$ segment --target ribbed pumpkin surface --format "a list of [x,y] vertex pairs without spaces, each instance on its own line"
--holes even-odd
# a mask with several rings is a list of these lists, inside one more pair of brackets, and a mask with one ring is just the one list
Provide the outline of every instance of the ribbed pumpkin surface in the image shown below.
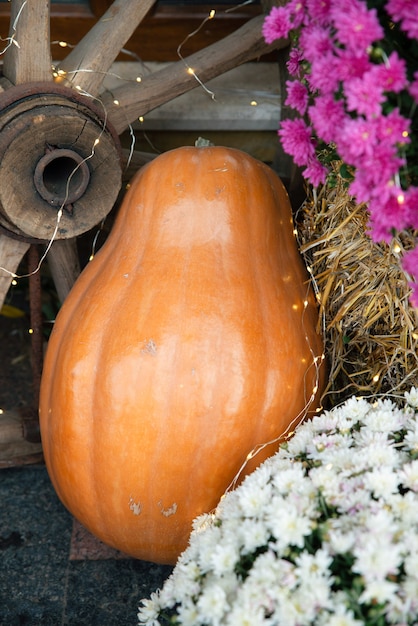
[[[322,342],[316,331],[317,311],[295,240],[289,202],[282,183],[268,167],[239,151],[220,147],[189,148],[185,147],[161,155],[137,174],[124,200],[113,229],[102,249],[84,270],[61,309],[48,345],[41,387],[40,422],[46,464],[57,493],[69,510],[93,533],[107,543],[138,558],[172,564],[186,546],[193,518],[214,508],[254,447],[279,437],[298,422],[314,389],[319,383],[314,358],[322,354]],[[245,469],[251,470],[278,446],[267,446]]]

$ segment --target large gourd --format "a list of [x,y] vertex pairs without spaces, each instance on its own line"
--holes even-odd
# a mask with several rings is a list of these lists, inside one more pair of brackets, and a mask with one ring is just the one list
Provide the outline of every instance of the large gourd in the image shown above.
[[239,472],[242,477],[277,449],[277,441],[263,448],[249,461],[253,449],[286,436],[300,420],[317,407],[323,381],[321,337],[317,334],[317,308],[296,244],[289,201],[281,181],[269,167],[238,150],[219,147],[184,147],[163,154],[136,174],[105,245],[83,271],[59,313],[48,345],[41,387],[40,421],[45,461],[54,486],[63,503],[96,537],[132,556],[161,563],[174,563],[188,541],[193,518],[212,509]]

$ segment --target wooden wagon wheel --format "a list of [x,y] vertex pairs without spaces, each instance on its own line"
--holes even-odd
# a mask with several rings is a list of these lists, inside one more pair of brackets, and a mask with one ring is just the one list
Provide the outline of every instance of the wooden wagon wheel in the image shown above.
[[243,63],[256,58],[275,48],[287,46],[286,40],[270,47],[265,44],[261,31],[263,16],[255,17],[223,40],[146,77],[142,81],[125,84],[109,94],[102,91],[102,83],[113,62],[156,0],[116,0],[90,31],[53,71],[50,36],[50,0],[12,0],[9,36],[5,43],[3,73],[0,84],[0,308],[3,303],[13,277],[31,243],[45,243],[47,259],[60,299],[64,299],[79,273],[75,242],[76,237],[89,230],[102,220],[113,207],[121,186],[123,163],[119,137],[134,121],[156,107]]

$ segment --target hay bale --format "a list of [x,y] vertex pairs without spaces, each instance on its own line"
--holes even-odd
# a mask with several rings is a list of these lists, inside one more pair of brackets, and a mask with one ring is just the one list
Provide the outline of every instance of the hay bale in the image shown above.
[[352,395],[372,395],[402,392],[414,385],[418,387],[418,313],[409,303],[410,290],[407,279],[400,266],[401,254],[414,246],[416,233],[402,233],[389,244],[375,244],[367,234],[368,216],[366,205],[357,205],[348,194],[346,185],[339,175],[330,183],[324,186],[319,193],[312,192],[304,204],[298,216],[299,243],[317,292],[330,372],[329,384],[326,392],[332,405]]

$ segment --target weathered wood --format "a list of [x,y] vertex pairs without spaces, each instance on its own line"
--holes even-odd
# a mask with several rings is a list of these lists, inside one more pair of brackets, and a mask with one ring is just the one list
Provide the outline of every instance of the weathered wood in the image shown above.
[[80,266],[77,248],[76,239],[66,239],[53,242],[47,256],[48,264],[60,301],[63,302],[71,289],[80,272]]
[[3,74],[15,85],[27,82],[52,80],[52,64],[50,46],[49,0],[12,0],[8,47],[4,55]]
[[60,65],[60,70],[67,72],[67,79],[73,84],[92,95],[97,95],[106,73],[118,55],[120,51],[153,5],[156,0],[115,0],[106,12],[89,32]]
[[222,40],[170,66],[146,77],[139,83],[130,84],[119,87],[111,95],[103,96],[104,104],[108,111],[110,119],[117,132],[121,133],[140,116],[181,94],[186,92],[225,72],[246,62],[254,59],[274,49],[280,49],[288,46],[288,41],[284,39],[278,41],[271,45],[267,45],[262,34],[262,26],[265,16],[258,16],[250,21],[233,33]]
[[0,468],[10,467],[16,465],[21,465],[28,463],[39,462],[42,457],[42,447],[41,443],[33,443],[24,439],[23,433],[22,416],[16,411],[5,410],[0,416]]
[[14,275],[22,259],[29,248],[29,243],[13,239],[0,232],[0,309],[3,304],[5,299]]
[[120,149],[118,139],[106,126],[100,109],[95,109],[90,99],[84,98],[75,90],[65,88],[50,82],[15,86],[0,94],[0,152],[2,156],[0,164],[0,224],[17,234],[41,240],[72,238],[87,231],[102,220],[112,208],[117,196],[121,183]]

